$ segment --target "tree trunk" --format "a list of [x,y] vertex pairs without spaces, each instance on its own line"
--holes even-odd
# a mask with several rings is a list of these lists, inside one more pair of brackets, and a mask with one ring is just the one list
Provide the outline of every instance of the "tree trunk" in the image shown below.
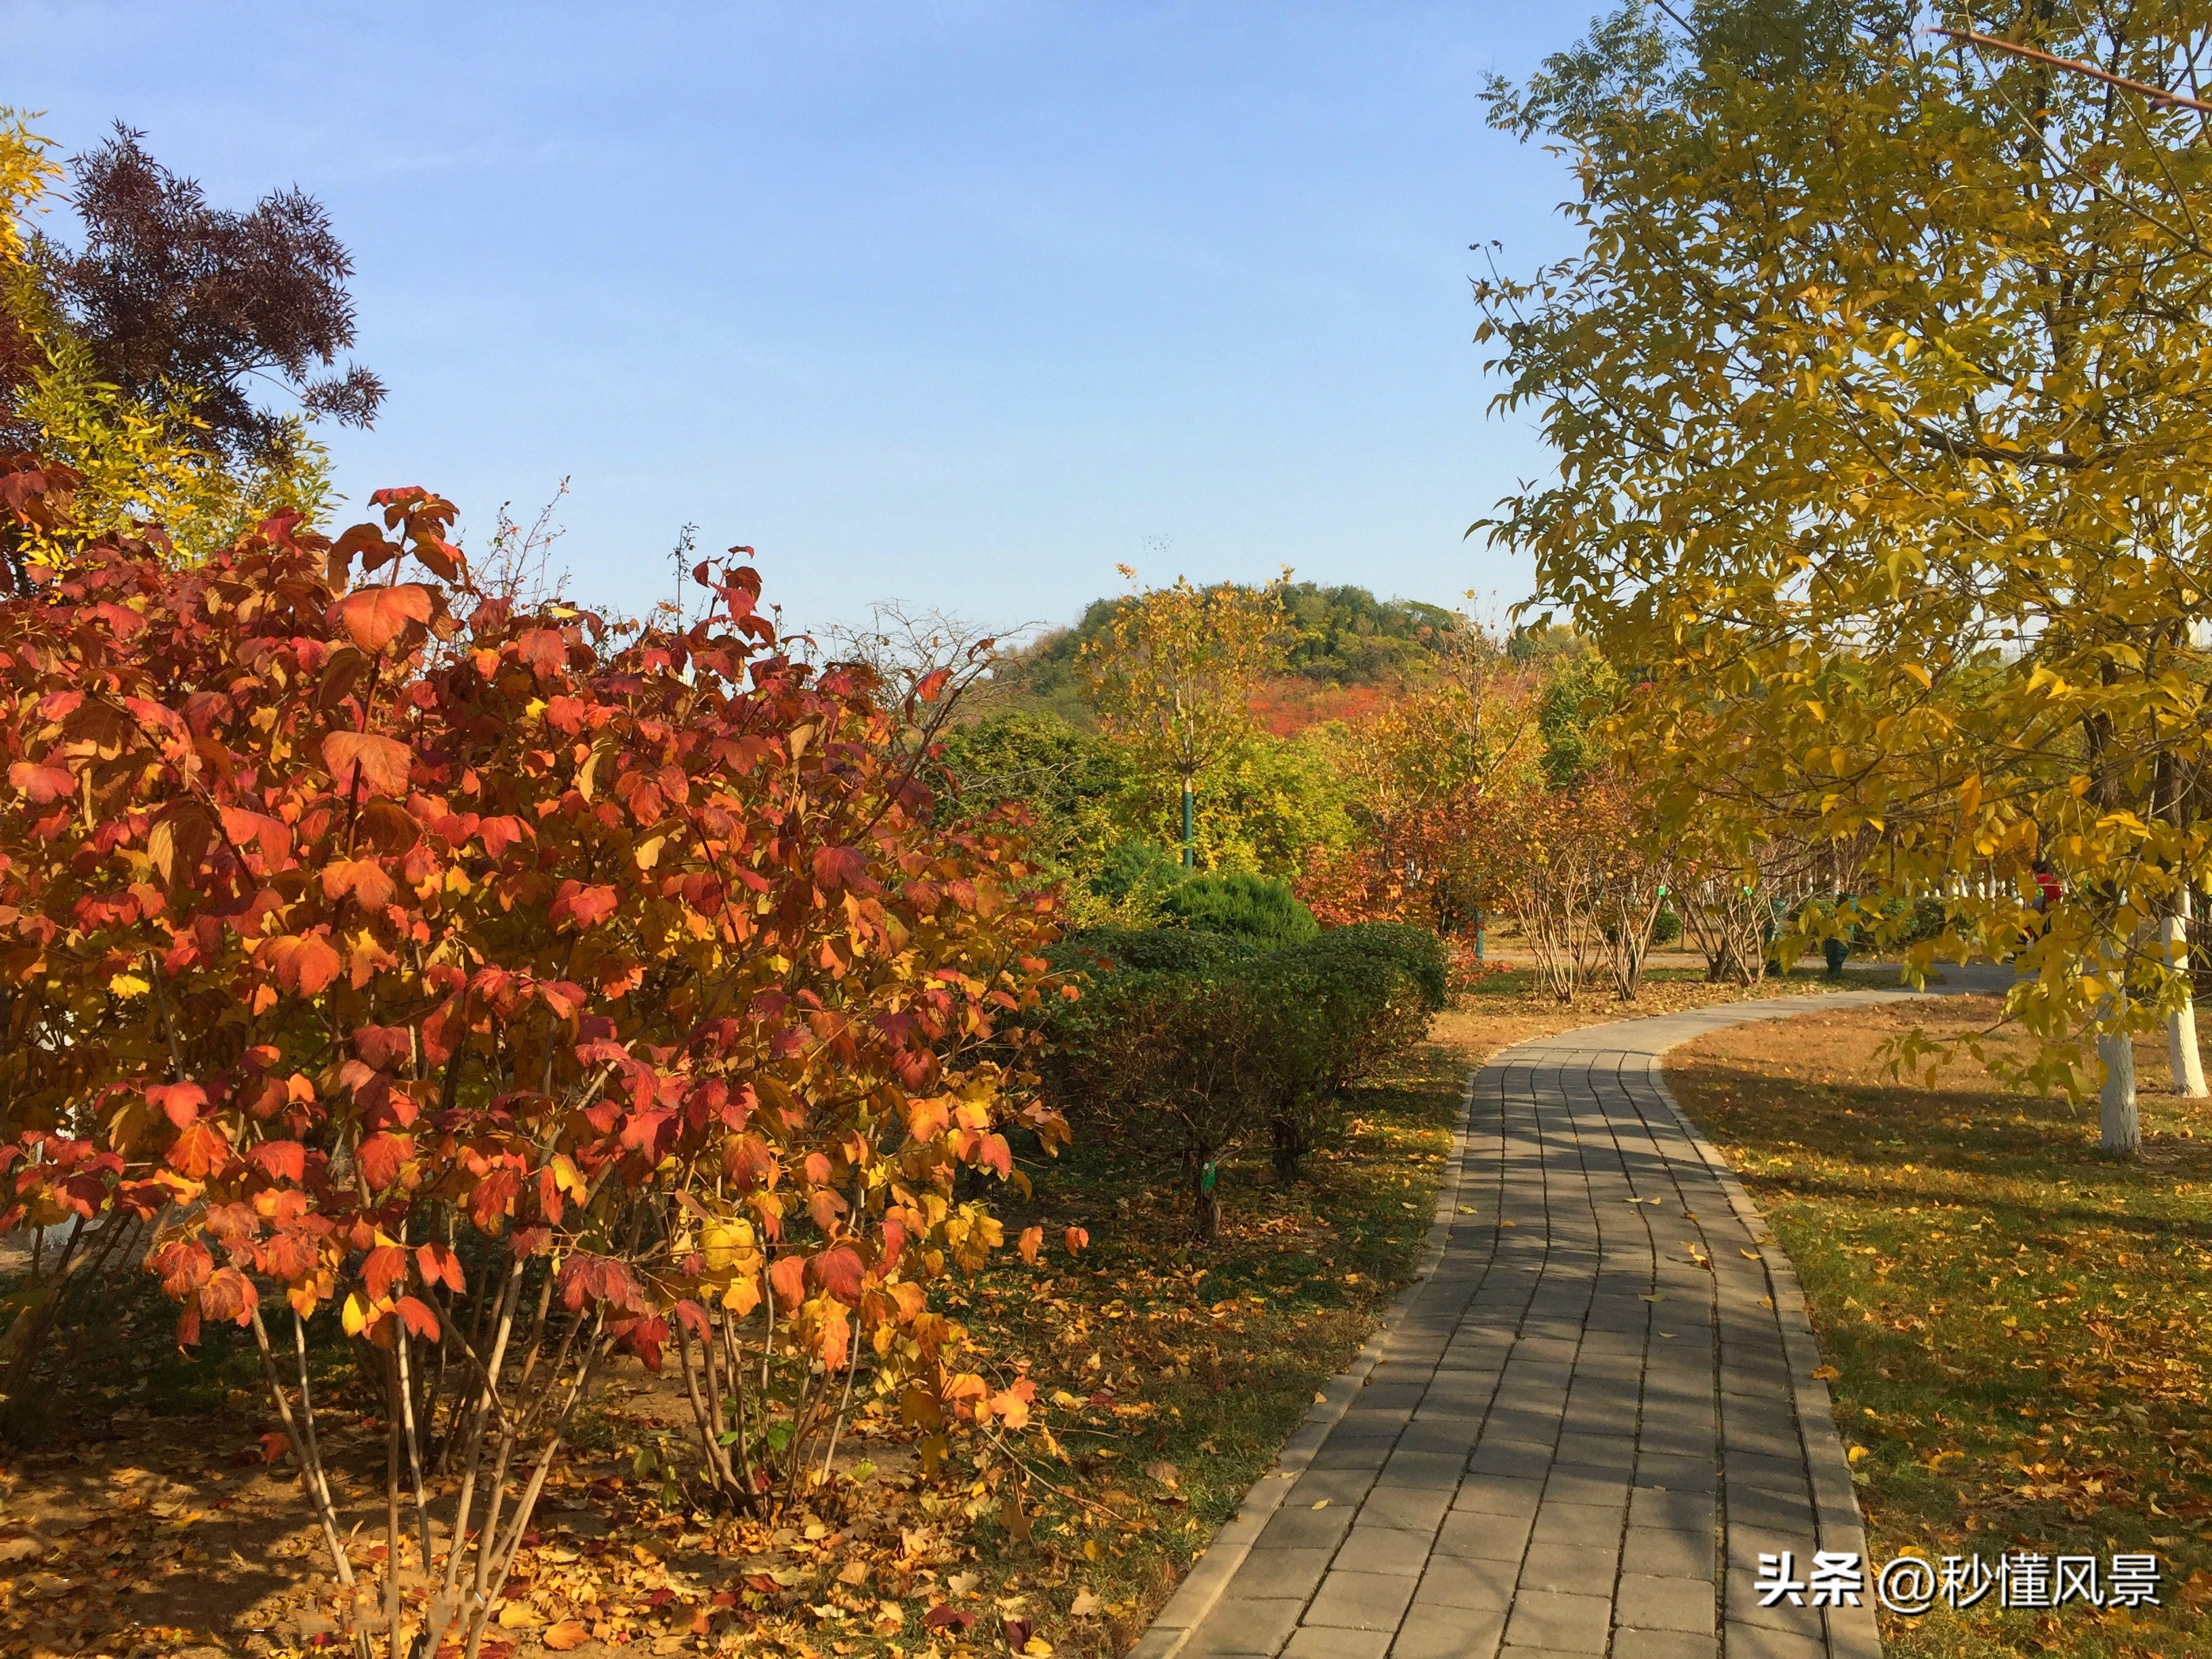
[[2196,1099],[2208,1097],[2197,1038],[2192,998],[2190,994],[2190,944],[2191,902],[2189,889],[2185,885],[2177,896],[2177,909],[2164,919],[2161,930],[2169,960],[2183,976],[2184,999],[2179,1006],[2167,1015],[2167,1038],[2172,1086],[2177,1093]]
[[2100,1093],[2101,1146],[2106,1154],[2132,1158],[2140,1153],[2141,1139],[2132,1038],[2125,1032],[2116,1035],[2100,1035],[2096,1048],[2106,1072]]

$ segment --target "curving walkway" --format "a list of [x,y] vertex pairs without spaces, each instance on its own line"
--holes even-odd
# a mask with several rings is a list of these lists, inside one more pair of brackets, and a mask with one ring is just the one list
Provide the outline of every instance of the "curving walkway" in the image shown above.
[[1865,1554],[1863,1533],[1800,1286],[1741,1188],[1673,1103],[1660,1073],[1665,1050],[1723,1026],[1910,994],[1867,991],[1769,1000],[1584,1029],[1506,1049],[1476,1073],[1419,1279],[1192,1571],[1131,1659],[1476,1659],[1561,1653],[1627,1659],[1805,1659],[1880,1655],[1869,1583],[1857,1607],[1758,1606],[1759,1557],[1790,1552],[1802,1580],[1819,1551]]

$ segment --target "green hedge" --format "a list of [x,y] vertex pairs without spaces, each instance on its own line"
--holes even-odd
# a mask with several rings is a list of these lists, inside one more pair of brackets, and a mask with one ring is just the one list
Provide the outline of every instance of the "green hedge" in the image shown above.
[[1314,938],[1321,931],[1315,918],[1284,881],[1242,872],[1195,874],[1168,889],[1163,899],[1163,912],[1188,928],[1247,938],[1271,946],[1291,944]]
[[1179,1162],[1200,1236],[1211,1235],[1218,1212],[1218,1165],[1229,1152],[1265,1140],[1281,1176],[1292,1179],[1304,1154],[1333,1131],[1341,1109],[1340,1091],[1395,1060],[1421,1039],[1446,994],[1442,942],[1414,927],[1368,924],[1328,931],[1268,951],[1235,937],[1178,929],[1085,931],[1054,948],[1054,965],[1083,976],[1081,999],[1054,1003],[1048,1016],[1047,1085],[1061,1108],[1080,1120],[1086,1138],[1121,1144]]

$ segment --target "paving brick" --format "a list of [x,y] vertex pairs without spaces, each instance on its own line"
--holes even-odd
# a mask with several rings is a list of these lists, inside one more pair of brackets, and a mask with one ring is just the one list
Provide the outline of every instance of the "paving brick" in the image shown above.
[[1451,1504],[1455,1493],[1444,1488],[1383,1486],[1372,1491],[1360,1511],[1355,1526],[1370,1526],[1418,1531],[1425,1537],[1432,1535]]
[[1301,1620],[1304,1626],[1386,1631],[1394,1631],[1411,1600],[1418,1580],[1415,1577],[1382,1573],[1331,1570]]
[[1716,1507],[1711,1493],[1641,1487],[1632,1492],[1627,1512],[1631,1527],[1655,1527],[1710,1534],[1714,1524]]
[[1486,1434],[1466,1463],[1470,1474],[1540,1479],[1549,1474],[1554,1460],[1552,1446],[1523,1440],[1494,1439]]
[[1462,1454],[1401,1449],[1394,1452],[1382,1468],[1381,1482],[1408,1486],[1436,1487],[1449,1492],[1458,1486],[1468,1462]]
[[1302,1603],[1297,1600],[1224,1598],[1191,1634],[1179,1659],[1241,1659],[1244,1656],[1272,1656],[1279,1652],[1296,1627]]
[[1668,1577],[1695,1577],[1710,1586],[1715,1565],[1715,1548],[1711,1528],[1698,1533],[1631,1524],[1624,1534],[1621,1568],[1624,1574]]
[[1611,1595],[1618,1563],[1618,1549],[1610,1542],[1575,1543],[1532,1542],[1522,1561],[1519,1582],[1522,1589],[1581,1595]]
[[1727,1622],[1723,1638],[1729,1659],[1827,1659],[1824,1638],[1731,1621]]
[[1350,1505],[1331,1504],[1325,1508],[1286,1508],[1278,1510],[1264,1528],[1255,1547],[1263,1548],[1325,1547],[1334,1549],[1351,1527],[1355,1511]]
[[1328,1567],[1333,1552],[1325,1546],[1288,1548],[1255,1547],[1249,1552],[1228,1585],[1228,1595],[1244,1600],[1291,1599],[1302,1603],[1316,1590]]
[[1523,1553],[1533,1527],[1529,1516],[1453,1511],[1442,1523],[1433,1547],[1432,1558],[1462,1558],[1517,1561]]
[[1414,1595],[1415,1609],[1429,1606],[1504,1610],[1511,1605],[1519,1567],[1515,1560],[1492,1560],[1449,1556],[1440,1553],[1431,1558]]
[[1619,1620],[1643,1628],[1671,1630],[1709,1636],[1715,1631],[1715,1589],[1707,1571],[1691,1576],[1655,1576],[1622,1572],[1615,1593]]
[[1400,1627],[1389,1651],[1390,1659],[1496,1659],[1505,1624],[1504,1613],[1448,1607],[1426,1608],[1417,1601]]
[[1331,1567],[1337,1571],[1382,1573],[1419,1577],[1425,1562],[1434,1534],[1432,1528],[1416,1531],[1368,1523],[1364,1511],[1340,1548]]
[[1284,1652],[1284,1659],[1382,1659],[1390,1650],[1391,1632],[1369,1631],[1305,1626],[1295,1632]]
[[1505,1635],[1507,1644],[1563,1653],[1600,1654],[1605,1650],[1610,1624],[1611,1602],[1607,1597],[1531,1591],[1518,1595],[1507,1621]]
[[1470,1473],[1457,1489],[1452,1502],[1453,1510],[1525,1516],[1533,1516],[1540,1501],[1544,1486],[1542,1480]]
[[1637,1460],[1636,1440],[1626,1434],[1583,1434],[1566,1433],[1562,1435],[1557,1449],[1556,1462],[1562,1465],[1617,1471],[1626,1474],[1634,1467]]
[[1599,1505],[1555,1504],[1547,1499],[1539,1509],[1531,1534],[1533,1541],[1547,1543],[1604,1544],[1620,1537],[1624,1516],[1620,1508]]
[[1650,1631],[1623,1626],[1615,1630],[1611,1652],[1613,1659],[1717,1659],[1718,1646],[1716,1638],[1673,1631]]

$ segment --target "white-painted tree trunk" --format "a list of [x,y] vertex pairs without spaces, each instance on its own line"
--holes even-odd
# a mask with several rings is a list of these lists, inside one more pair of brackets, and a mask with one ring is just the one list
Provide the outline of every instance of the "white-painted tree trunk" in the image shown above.
[[[2167,1016],[2167,1037],[2172,1086],[2178,1093],[2195,1099],[2209,1096],[2198,1043],[2193,1002],[2185,994],[2182,1003]],[[2190,890],[2185,884],[2179,891],[2176,910],[2162,920],[2161,933],[2170,961],[2186,981],[2191,969],[2188,939],[2191,905]]]
[[2140,1153],[2141,1137],[2132,1039],[2127,1033],[2100,1036],[2097,1042],[2098,1056],[2104,1064],[2106,1074],[2100,1094],[2101,1146],[2106,1153],[2130,1158]]

